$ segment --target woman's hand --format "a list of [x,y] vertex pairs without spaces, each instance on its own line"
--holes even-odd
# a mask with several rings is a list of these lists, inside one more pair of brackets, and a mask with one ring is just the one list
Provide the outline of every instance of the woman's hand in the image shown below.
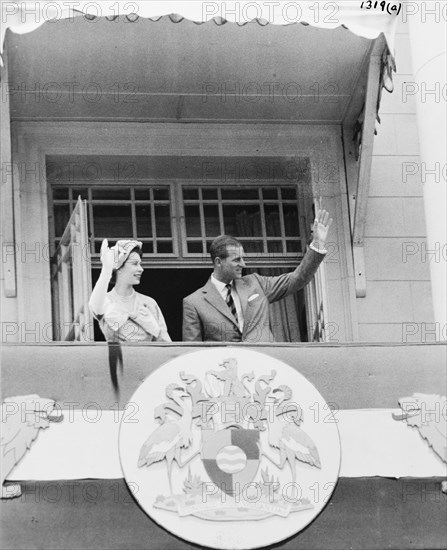
[[107,239],[104,239],[101,246],[100,253],[100,257],[102,265],[103,270],[111,275],[115,265],[115,252],[108,247],[108,243]]
[[101,245],[100,253],[100,257],[102,264],[102,270],[93,290],[89,302],[89,306],[91,310],[96,317],[105,313],[104,312],[107,291],[115,264],[115,252],[109,248],[107,239],[104,239]]

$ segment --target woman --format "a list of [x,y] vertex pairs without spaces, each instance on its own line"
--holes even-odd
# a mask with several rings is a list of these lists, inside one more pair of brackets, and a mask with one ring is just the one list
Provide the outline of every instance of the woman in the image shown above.
[[[163,315],[155,300],[136,292],[133,287],[139,284],[143,270],[141,263],[142,242],[133,240],[120,240],[112,248],[108,247],[107,239],[103,239],[101,250],[102,270],[91,296],[89,306],[94,316],[98,321],[101,329],[107,341],[130,341],[135,342],[148,341],[167,342],[171,341]],[[109,283],[115,275],[115,287],[107,293]]]

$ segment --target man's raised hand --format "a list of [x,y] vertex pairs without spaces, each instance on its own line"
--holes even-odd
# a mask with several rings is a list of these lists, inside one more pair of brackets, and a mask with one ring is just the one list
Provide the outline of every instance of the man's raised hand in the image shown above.
[[333,221],[333,219],[329,217],[329,212],[321,208],[322,204],[322,200],[320,196],[320,199],[315,199],[315,208],[316,212],[315,219],[313,225],[313,243],[315,243],[318,248],[324,248],[328,233],[331,225]]

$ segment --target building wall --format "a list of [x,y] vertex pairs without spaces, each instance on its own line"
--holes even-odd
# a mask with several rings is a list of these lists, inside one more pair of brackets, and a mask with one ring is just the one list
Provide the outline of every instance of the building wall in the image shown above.
[[8,69],[8,60],[5,52],[3,56],[4,66],[0,70],[0,92],[1,96],[0,107],[0,237],[1,248],[0,257],[0,303],[1,325],[1,341],[4,342],[17,333],[17,320],[18,316],[16,294],[16,262],[14,246],[13,184],[11,146],[10,109],[9,100],[5,98],[4,90],[7,85],[5,77]]
[[360,341],[411,341],[440,340],[428,332],[435,329],[431,293],[429,265],[423,252],[426,239],[426,233],[421,172],[411,175],[419,165],[419,145],[414,96],[406,97],[404,83],[413,81],[413,75],[409,41],[408,26],[401,23],[396,36],[396,53],[397,73],[393,77],[395,90],[391,94],[383,90],[379,114],[382,123],[376,125],[378,134],[375,138],[374,144],[365,233],[365,256],[367,287],[366,297],[356,299]]
[[[352,263],[349,250],[340,249],[338,262],[327,263],[327,290],[330,301],[330,341],[358,340],[368,342],[382,341],[389,342],[439,340],[435,335],[426,334],[434,320],[432,307],[429,265],[421,255],[426,235],[420,170],[416,175],[403,177],[403,170],[419,164],[419,148],[414,99],[410,95],[407,102],[403,101],[403,83],[413,79],[407,26],[401,25],[396,38],[398,72],[394,75],[395,89],[393,93],[383,92],[380,111],[381,120],[374,145],[365,234],[365,250],[367,293],[365,298],[354,299]],[[2,336],[3,341],[35,341],[34,327],[39,326],[39,336],[48,334],[45,328],[51,319],[49,266],[47,257],[42,251],[47,239],[46,186],[42,183],[40,175],[31,173],[15,177],[15,237],[21,247],[17,256],[17,281],[19,290],[17,298],[6,298],[2,295],[3,329],[10,331],[17,329],[15,336],[10,333]],[[28,140],[27,130],[37,126],[33,123],[22,123],[22,132],[13,131],[13,141],[16,151],[23,151],[30,166],[44,165],[44,156]],[[73,153],[73,133],[64,131],[58,136],[57,147],[66,149],[66,153]],[[336,223],[332,232],[335,243],[349,242],[349,235]],[[337,210],[334,218],[348,220],[348,211],[341,199],[336,209],[330,203],[325,206]],[[98,147],[98,140],[90,141],[83,133],[82,142],[86,154]],[[42,305],[42,296],[45,292],[49,299]],[[339,291],[342,280],[348,291]],[[36,239],[42,246],[34,253]],[[312,132],[312,127],[305,126],[306,135]],[[96,124],[103,132],[105,122]],[[102,135],[101,144],[109,138]],[[343,162],[340,151],[339,164]],[[43,147],[39,136],[38,145]],[[181,130],[190,130],[191,125]],[[12,226],[11,216],[8,223]],[[334,125],[338,137],[338,128]]]
[[[14,182],[15,194],[15,238],[24,248],[18,252],[17,276],[18,284],[17,298],[6,298],[17,303],[18,316],[8,320],[7,342],[23,342],[50,341],[52,332],[51,291],[50,268],[48,252],[48,207],[45,165],[46,156],[75,154],[84,155],[125,155],[130,151],[136,155],[188,155],[206,158],[218,152],[225,157],[233,157],[239,154],[252,156],[255,150],[260,159],[271,156],[293,158],[297,151],[310,158],[315,173],[320,175],[317,183],[319,194],[324,198],[324,206],[333,214],[335,222],[331,230],[332,258],[327,260],[326,271],[328,285],[326,322],[328,339],[332,342],[353,341],[351,308],[353,292],[346,207],[346,190],[343,166],[343,153],[338,126],[308,125],[255,125],[188,124],[152,123],[138,124],[115,122],[85,122],[74,125],[69,122],[27,122],[13,122],[13,160],[20,167],[39,167],[32,170],[19,170]],[[341,168],[330,175],[326,173],[328,166]]]

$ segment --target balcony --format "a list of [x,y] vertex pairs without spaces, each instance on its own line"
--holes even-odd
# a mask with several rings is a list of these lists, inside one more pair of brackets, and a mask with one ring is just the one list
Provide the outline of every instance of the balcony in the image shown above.
[[[173,548],[192,548],[190,544],[178,540],[147,517],[132,496],[123,478],[114,479],[46,480],[21,479],[23,497],[2,502],[2,546],[10,548]],[[445,518],[447,497],[441,491],[441,482],[446,478],[435,474],[427,477],[349,477],[341,476],[328,504],[310,526],[278,546],[282,548],[401,548],[411,543],[412,548],[445,548]],[[289,364],[313,383],[331,406],[339,411],[367,409],[395,409],[399,398],[415,393],[440,394],[446,389],[446,345],[427,342],[423,344],[303,344],[251,345],[239,344],[231,346],[261,352]],[[56,399],[63,407],[70,403],[76,409],[94,402],[101,410],[123,408],[144,379],[160,365],[185,353],[229,345],[171,344],[128,345],[122,347],[122,368],[113,366],[117,350],[105,344],[57,343],[51,344],[7,344],[3,346],[2,397],[35,393]],[[112,384],[111,371],[116,375],[117,388]],[[383,449],[383,462],[388,461],[386,445]]]

